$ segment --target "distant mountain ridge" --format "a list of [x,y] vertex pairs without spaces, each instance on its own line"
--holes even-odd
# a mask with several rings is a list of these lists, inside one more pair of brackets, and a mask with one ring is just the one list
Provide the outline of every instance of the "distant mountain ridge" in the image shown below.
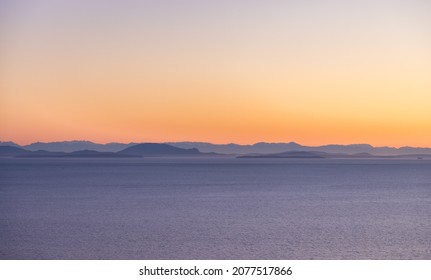
[[199,150],[195,148],[188,149],[175,147],[171,145],[160,143],[143,143],[141,144],[133,145],[117,153],[122,154],[127,154],[147,156],[156,156],[177,155],[175,156],[182,155],[197,155],[201,154]]
[[166,144],[152,143],[143,143],[130,146],[118,152],[103,152],[91,150],[84,150],[69,152],[58,152],[42,150],[32,151],[14,146],[0,145],[0,157],[15,157],[36,158],[49,157],[62,158],[66,157],[69,158],[73,157],[86,158],[107,158],[130,157],[147,157],[170,156],[190,156],[213,155],[201,153],[197,148],[187,149],[183,149]]
[[[399,148],[389,147],[374,147],[368,144],[362,144],[340,145],[335,144],[318,146],[304,146],[294,142],[282,143],[269,143],[261,142],[250,145],[243,145],[231,143],[229,144],[215,144],[204,142],[168,142],[164,143],[154,143],[157,144],[164,144],[183,149],[196,149],[203,153],[212,153],[242,155],[256,153],[260,154],[279,153],[291,151],[313,151],[331,153],[339,153],[352,154],[367,153],[375,155],[396,155],[419,154],[431,154],[431,148],[409,147],[408,146]],[[12,142],[0,142],[0,145],[22,148],[31,151],[43,150],[53,152],[72,152],[86,150],[91,150],[101,152],[119,152],[139,143],[117,143],[99,144],[88,141],[64,141],[62,142],[50,142],[48,143],[38,142],[22,146]]]
[[15,146],[11,146],[1,145],[0,148],[0,156],[15,156],[22,155],[27,153],[29,152],[21,148]]
[[308,151],[332,153],[339,153],[352,154],[367,153],[375,155],[396,155],[419,154],[431,154],[431,148],[407,147],[396,148],[392,147],[374,147],[368,144],[362,144],[340,145],[335,144],[319,146],[304,146],[294,142],[284,143],[269,143],[261,142],[250,145],[241,145],[232,143],[230,144],[214,144],[203,142],[171,142],[167,144],[182,148],[190,148],[194,147],[199,149],[202,152],[212,152],[228,154],[249,154],[258,153],[262,154],[279,153],[291,151]]
[[72,152],[86,150],[92,150],[102,152],[117,152],[130,146],[137,144],[138,143],[130,143],[126,144],[122,143],[115,143],[115,142],[104,144],[99,144],[88,141],[64,141],[60,142],[37,142],[27,145],[21,146],[13,142],[0,142],[0,145],[7,146],[11,146],[20,147],[26,150],[33,151],[43,150],[53,152]]
[[131,157],[141,157],[138,155],[130,155],[111,152],[101,152],[89,150],[76,151],[72,152],[54,152],[42,150],[35,151],[31,151],[16,147],[10,146],[0,146],[0,157],[7,157],[30,158],[77,158],[75,157],[84,158],[108,158]]

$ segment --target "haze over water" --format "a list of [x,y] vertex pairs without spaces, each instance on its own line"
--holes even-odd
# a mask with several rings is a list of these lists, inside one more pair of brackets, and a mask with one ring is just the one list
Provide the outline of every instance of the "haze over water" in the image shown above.
[[427,160],[390,160],[264,159],[172,159],[166,158],[138,159],[0,159],[0,259],[431,259],[431,219],[431,162]]

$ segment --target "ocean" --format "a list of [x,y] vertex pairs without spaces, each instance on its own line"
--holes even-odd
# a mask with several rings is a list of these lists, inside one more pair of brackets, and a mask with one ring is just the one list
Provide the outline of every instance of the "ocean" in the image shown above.
[[1,158],[0,166],[0,259],[306,259],[431,259],[431,160],[350,159],[246,159],[224,158],[106,158]]

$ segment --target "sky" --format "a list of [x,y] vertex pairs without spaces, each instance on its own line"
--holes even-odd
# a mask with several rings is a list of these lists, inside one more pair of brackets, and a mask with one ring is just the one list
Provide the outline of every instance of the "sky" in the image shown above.
[[215,143],[296,142],[306,145],[368,143],[377,146],[431,146],[431,8],[431,0],[392,0],[336,1],[300,0],[290,1],[260,0],[165,0],[143,1],[117,0],[0,0],[0,140],[26,144],[39,141],[87,140],[101,143],[122,142],[202,141]]

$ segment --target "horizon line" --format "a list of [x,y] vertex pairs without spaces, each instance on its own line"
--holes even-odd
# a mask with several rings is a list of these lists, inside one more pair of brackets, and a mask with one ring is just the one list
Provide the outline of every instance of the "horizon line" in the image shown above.
[[12,140],[0,141],[0,143],[6,143],[10,142],[22,147],[38,143],[47,144],[55,143],[78,142],[88,142],[99,145],[118,144],[131,144],[154,143],[160,144],[181,143],[203,143],[215,145],[231,145],[248,146],[252,146],[258,144],[296,144],[302,146],[310,147],[333,146],[331,145],[342,146],[367,145],[373,148],[392,148],[396,149],[405,148],[420,148],[431,149],[431,146],[411,146],[407,145],[399,146],[375,146],[371,144],[367,143],[355,143],[345,144],[331,143],[315,145],[307,145],[301,144],[295,141],[281,142],[270,142],[262,141],[251,143],[238,143],[232,142],[218,143],[203,141],[192,141],[188,140],[182,141],[147,141],[137,142],[133,141],[129,142],[117,142],[113,141],[103,142],[96,142],[89,140],[79,140],[75,139],[73,140],[62,140],[48,141],[46,142],[42,141],[38,141],[32,142],[28,144],[21,144],[17,142]]

